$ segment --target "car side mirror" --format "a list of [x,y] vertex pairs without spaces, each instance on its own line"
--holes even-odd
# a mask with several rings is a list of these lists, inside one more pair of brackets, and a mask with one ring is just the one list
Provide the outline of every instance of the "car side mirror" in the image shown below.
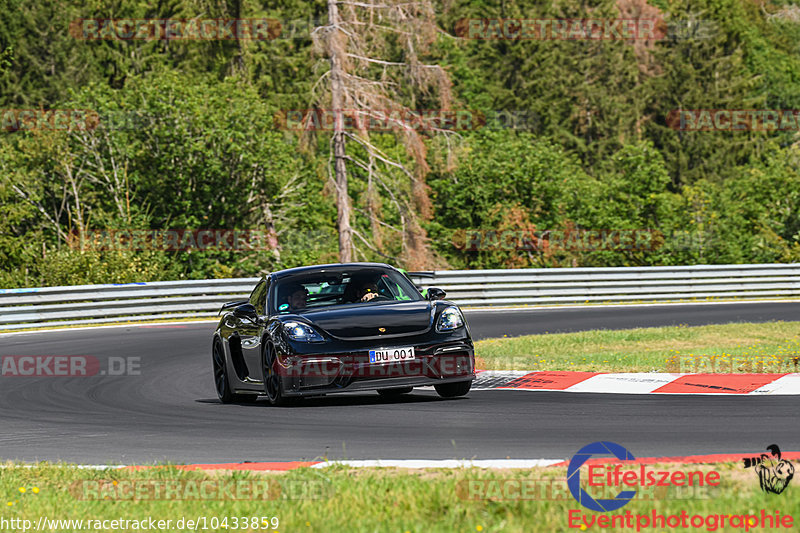
[[444,299],[446,295],[446,291],[440,288],[432,287],[427,288],[427,298],[432,301]]
[[242,318],[247,319],[254,322],[258,320],[258,314],[256,309],[251,303],[245,303],[234,308],[233,313],[237,318]]

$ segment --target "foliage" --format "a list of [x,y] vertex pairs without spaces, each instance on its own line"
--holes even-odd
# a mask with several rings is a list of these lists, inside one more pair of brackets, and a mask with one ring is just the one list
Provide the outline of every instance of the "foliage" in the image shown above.
[[[366,242],[358,258],[409,265],[403,251],[404,206],[430,193],[430,217],[420,216],[417,234],[430,264],[462,268],[650,265],[798,261],[800,250],[798,131],[681,131],[667,118],[679,109],[800,109],[800,11],[791,1],[741,2],[734,0],[612,0],[523,2],[448,0],[434,3],[439,34],[425,34],[425,62],[441,65],[452,82],[450,102],[439,102],[440,91],[407,80],[384,77],[380,66],[366,68],[403,105],[471,110],[475,117],[508,110],[526,118],[506,128],[488,122],[445,137],[420,135],[413,155],[396,136],[371,132],[369,141],[392,160],[416,169],[428,167],[427,189],[415,190],[396,169],[386,168],[383,187],[361,168],[351,170],[352,226]],[[306,108],[322,88],[314,87],[326,60],[312,50],[311,29],[326,22],[327,1],[171,0],[154,4],[101,0],[85,3],[19,0],[0,0],[0,112],[16,109],[89,109],[100,117],[98,125],[84,130],[0,131],[0,287],[94,282],[237,276],[337,258],[335,194],[327,170],[331,147],[322,136],[307,144],[272,120],[281,111]],[[270,40],[81,40],[69,28],[79,18],[268,18],[280,21],[281,33]],[[457,30],[463,18],[659,18],[667,31],[656,40],[466,40]],[[279,246],[253,251],[107,250],[69,246],[70,234],[108,229],[255,229],[277,235]],[[593,231],[650,231],[653,241],[641,248],[581,247],[569,239]],[[537,246],[500,246],[488,239],[481,250],[469,250],[464,240],[471,230],[512,236],[539,235]],[[378,43],[388,60],[409,61],[400,42]],[[347,155],[368,162],[368,152],[351,142]]]
[[[124,89],[115,91],[99,84],[87,87],[71,96],[66,108],[98,110],[98,124],[84,130],[15,132],[6,143],[0,164],[7,217],[0,224],[8,228],[8,235],[38,235],[36,240],[1,241],[8,263],[37,270],[27,275],[41,283],[74,282],[83,272],[87,279],[102,280],[105,267],[122,269],[120,279],[141,277],[151,279],[168,276],[200,278],[257,271],[305,261],[308,256],[284,256],[282,248],[250,251],[181,251],[143,250],[141,256],[131,253],[102,253],[110,250],[69,250],[69,236],[105,229],[233,229],[276,232],[279,244],[285,239],[296,248],[295,241],[325,229],[331,212],[308,200],[322,195],[322,185],[310,165],[297,157],[294,143],[281,132],[272,131],[272,112],[250,88],[231,77],[220,83],[185,84],[178,74],[167,72],[129,80]],[[324,242],[303,242],[306,250],[326,251]],[[58,259],[32,262],[33,255]]]

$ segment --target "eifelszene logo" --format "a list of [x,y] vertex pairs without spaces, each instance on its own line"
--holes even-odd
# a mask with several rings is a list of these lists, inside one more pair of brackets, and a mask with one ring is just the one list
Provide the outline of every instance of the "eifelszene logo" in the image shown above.
[[623,461],[636,459],[628,450],[616,443],[604,441],[598,441],[583,447],[575,454],[568,465],[567,478],[568,488],[578,503],[591,510],[603,512],[616,510],[624,506],[636,495],[636,491],[620,491],[614,499],[600,499],[596,500],[585,491],[580,485],[580,467],[595,454],[611,454]]
[[[585,485],[594,491],[613,492],[620,488],[648,490],[656,488],[666,491],[672,489],[678,490],[720,486],[721,476],[717,471],[684,470],[659,470],[642,462],[624,464],[629,461],[635,461],[634,455],[621,445],[607,441],[598,441],[583,447],[572,457],[567,470],[567,485],[572,495],[581,506],[594,511],[607,512],[620,509],[637,496],[637,490],[621,490],[612,498],[595,498],[582,487],[580,470],[583,465],[587,466]],[[594,455],[606,456],[611,455],[618,460],[595,459],[589,462]]]
[[758,476],[761,489],[766,492],[777,494],[782,493],[788,486],[794,475],[794,467],[792,463],[787,460],[782,459],[779,445],[773,444],[765,448],[771,452],[771,456],[762,453],[760,457],[743,458],[744,468],[749,468],[753,467]]

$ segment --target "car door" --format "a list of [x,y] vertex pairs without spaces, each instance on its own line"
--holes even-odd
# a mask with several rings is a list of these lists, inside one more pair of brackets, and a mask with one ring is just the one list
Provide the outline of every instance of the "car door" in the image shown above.
[[248,302],[255,307],[258,317],[257,321],[244,317],[239,320],[239,330],[243,355],[248,371],[249,377],[254,380],[262,380],[261,355],[261,340],[266,312],[266,296],[268,292],[269,284],[269,280],[263,278],[257,285],[251,294]]

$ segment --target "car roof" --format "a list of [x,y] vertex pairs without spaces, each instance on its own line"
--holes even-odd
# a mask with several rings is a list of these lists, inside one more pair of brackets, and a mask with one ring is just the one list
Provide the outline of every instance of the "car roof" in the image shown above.
[[384,263],[379,263],[362,262],[358,263],[337,263],[297,267],[274,272],[270,275],[275,280],[283,278],[305,273],[329,271],[340,271],[355,268],[375,268],[397,270],[393,267]]

